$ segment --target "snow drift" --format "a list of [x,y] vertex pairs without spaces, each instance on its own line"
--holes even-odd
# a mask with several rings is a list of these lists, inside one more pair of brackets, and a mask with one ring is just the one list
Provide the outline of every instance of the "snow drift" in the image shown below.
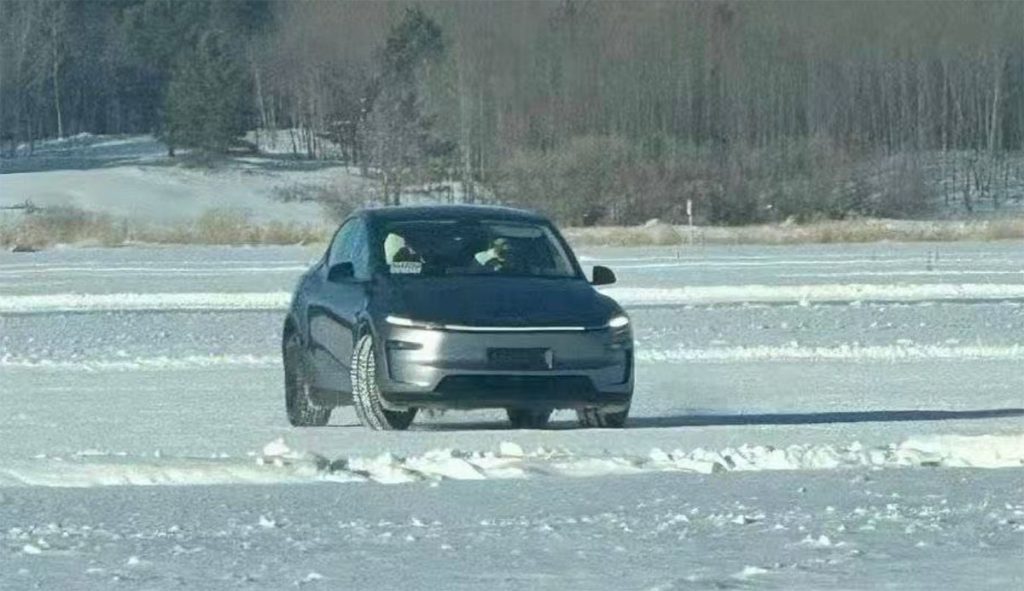
[[655,448],[646,456],[583,456],[564,450],[548,450],[541,448],[528,452],[514,442],[503,442],[497,451],[432,450],[418,456],[402,457],[387,453],[374,457],[347,457],[330,460],[316,453],[295,451],[279,438],[249,458],[133,458],[118,454],[82,453],[70,458],[38,458],[0,467],[0,486],[85,487],[139,485],[271,484],[318,481],[393,484],[427,481],[559,477],[594,477],[659,472],[726,473],[735,471],[881,469],[921,467],[982,468],[992,469],[1024,466],[1024,433],[999,435],[910,437],[900,443],[870,448],[855,442],[845,446],[825,444],[801,444],[780,448],[751,444],[717,450],[703,449],[665,451]]

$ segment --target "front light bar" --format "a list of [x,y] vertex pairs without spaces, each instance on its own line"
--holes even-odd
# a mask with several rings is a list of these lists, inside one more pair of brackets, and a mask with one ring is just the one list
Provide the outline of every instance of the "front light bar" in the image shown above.
[[614,317],[604,327],[565,326],[474,326],[455,324],[447,324],[419,321],[400,316],[388,315],[385,320],[389,325],[427,330],[443,330],[463,332],[582,332],[590,330],[598,330],[606,328],[617,329],[625,327],[629,324],[628,316],[622,315]]

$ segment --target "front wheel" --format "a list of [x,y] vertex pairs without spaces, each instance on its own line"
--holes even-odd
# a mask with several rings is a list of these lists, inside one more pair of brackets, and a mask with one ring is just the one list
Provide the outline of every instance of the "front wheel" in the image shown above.
[[553,410],[533,410],[508,408],[507,414],[512,427],[516,429],[539,429],[544,428],[548,423]]
[[354,351],[351,366],[351,377],[354,406],[360,422],[367,427],[374,430],[406,430],[414,420],[417,410],[415,408],[405,411],[389,411],[383,407],[380,390],[377,383],[373,336],[369,334],[365,334],[359,338]]
[[289,422],[292,426],[323,426],[327,424],[333,409],[329,406],[321,406],[313,398],[313,387],[310,381],[308,366],[302,346],[301,339],[297,333],[292,333],[285,338],[284,354],[285,394],[286,411]]
[[626,409],[619,411],[609,411],[598,408],[590,408],[577,410],[577,415],[580,426],[588,428],[624,428],[629,412],[628,405]]

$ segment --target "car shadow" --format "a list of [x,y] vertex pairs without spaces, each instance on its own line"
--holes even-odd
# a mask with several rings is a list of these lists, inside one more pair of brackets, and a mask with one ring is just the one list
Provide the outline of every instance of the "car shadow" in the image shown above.
[[[938,410],[892,410],[870,411],[792,413],[768,413],[734,414],[707,412],[665,416],[642,416],[629,418],[625,429],[650,429],[686,427],[839,424],[847,423],[967,420],[978,420],[1000,418],[1024,417],[1024,408],[1001,408],[960,411]],[[483,421],[414,423],[413,430],[427,431],[511,430],[506,421]],[[564,430],[577,428],[575,421],[557,420],[550,423],[547,430]]]
[[656,428],[712,426],[778,425],[831,424],[843,423],[972,420],[1013,417],[1024,417],[1024,408],[1003,408],[961,411],[931,410],[893,410],[838,412],[730,414],[694,414],[667,416],[634,417],[628,421],[627,428]]

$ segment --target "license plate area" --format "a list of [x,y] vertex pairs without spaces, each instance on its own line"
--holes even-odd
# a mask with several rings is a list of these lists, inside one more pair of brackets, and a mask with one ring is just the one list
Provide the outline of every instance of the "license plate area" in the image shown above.
[[553,364],[553,356],[551,350],[546,348],[487,348],[488,367],[492,369],[505,370],[539,371],[551,369]]

